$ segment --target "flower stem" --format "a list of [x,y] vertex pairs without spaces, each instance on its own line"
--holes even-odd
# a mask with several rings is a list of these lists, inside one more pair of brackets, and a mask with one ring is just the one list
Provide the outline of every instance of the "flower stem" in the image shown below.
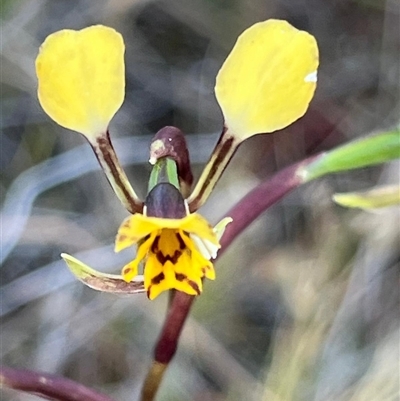
[[126,175],[121,165],[120,164],[110,139],[108,130],[106,133],[100,136],[96,137],[95,141],[90,141],[93,150],[107,178],[115,193],[127,210],[131,213],[142,213],[143,209],[143,203],[132,188]]
[[303,168],[318,159],[321,155],[315,155],[285,168],[277,173],[272,177],[263,182],[241,199],[232,209],[228,211],[226,215],[232,218],[233,222],[228,225],[221,240],[221,249],[219,250],[218,257],[222,255],[227,248],[240,233],[246,228],[261,214],[281,199],[290,192],[307,181],[301,173]]
[[195,297],[182,292],[177,291],[173,298],[165,321],[154,352],[154,360],[151,368],[147,375],[142,392],[141,401],[153,401],[161,383],[164,374],[169,363],[175,354],[177,347],[179,338]]
[[143,387],[141,397],[141,401],[152,401],[154,400],[160,385],[166,369],[168,365],[154,361],[146,377]]

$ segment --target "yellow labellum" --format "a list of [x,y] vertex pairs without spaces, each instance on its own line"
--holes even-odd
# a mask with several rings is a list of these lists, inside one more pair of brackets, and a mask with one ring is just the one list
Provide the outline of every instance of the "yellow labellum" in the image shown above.
[[55,122],[64,127],[81,133],[91,139],[105,133],[110,121],[123,102],[125,86],[124,57],[124,45],[122,36],[113,29],[105,26],[98,25],[89,27],[79,31],[69,30],[58,31],[48,36],[41,47],[36,62],[36,70],[38,78],[38,97],[41,105],[45,111]]
[[225,124],[233,135],[243,140],[255,134],[272,132],[284,128],[305,114],[316,88],[318,59],[318,48],[315,38],[307,32],[298,30],[285,21],[277,20],[270,20],[253,25],[240,35],[234,47],[221,68],[216,79],[215,93],[225,119]]
[[211,280],[215,280],[215,271],[211,259],[215,258],[220,247],[220,239],[226,227],[233,219],[225,218],[214,228],[201,216],[197,214],[190,214],[180,219],[173,219],[150,217],[136,213],[124,220],[120,227],[116,238],[115,247],[116,252],[134,244],[138,244],[136,258],[122,268],[122,276],[128,284],[137,276],[140,263],[144,261],[144,286],[150,300],[156,298],[161,292],[171,289],[175,289],[191,295],[199,295],[202,291],[202,281],[205,277]]

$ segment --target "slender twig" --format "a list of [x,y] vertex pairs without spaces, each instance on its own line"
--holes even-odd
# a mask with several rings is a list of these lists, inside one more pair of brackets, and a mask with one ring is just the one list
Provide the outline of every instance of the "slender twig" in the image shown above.
[[69,379],[58,377],[54,375],[4,367],[0,367],[0,388],[5,387],[39,395],[47,399],[62,401],[115,401],[107,396],[97,392]]
[[132,213],[142,213],[143,209],[143,203],[133,189],[120,163],[110,140],[109,131],[95,139],[95,141],[90,141],[93,150],[107,178],[115,193],[127,210]]

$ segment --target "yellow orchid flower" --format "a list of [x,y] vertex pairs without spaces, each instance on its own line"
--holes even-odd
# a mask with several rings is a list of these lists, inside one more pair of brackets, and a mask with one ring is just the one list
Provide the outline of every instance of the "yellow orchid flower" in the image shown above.
[[[191,179],[183,174],[191,169],[188,159],[182,165],[182,146],[170,147],[171,133],[161,139],[161,148],[153,146],[153,163],[172,156],[177,186],[170,185],[177,193],[170,198],[171,192],[159,193],[155,203],[149,202],[149,195],[143,203],[131,186],[118,160],[109,137],[108,128],[110,121],[123,102],[125,85],[124,70],[124,44],[121,35],[111,28],[99,25],[78,31],[64,30],[50,35],[42,45],[36,61],[39,100],[46,113],[60,125],[83,134],[89,141],[106,175],[116,194],[132,216],[126,219],[119,228],[115,246],[116,252],[133,245],[137,245],[137,257],[124,267],[120,276],[99,273],[67,254],[62,255],[72,271],[80,279],[92,287],[104,291],[135,293],[145,290],[151,300],[165,290],[174,289],[193,295],[201,294],[203,278],[215,279],[215,272],[211,261],[220,247],[219,239],[230,219],[224,219],[213,229],[205,219],[195,212],[205,202],[240,143],[256,134],[272,132],[287,126],[302,116],[306,111],[316,88],[318,60],[318,48],[314,37],[306,32],[298,30],[285,21],[269,20],[254,25],[242,33],[216,77],[215,93],[224,116],[224,130],[194,190],[190,193]],[[143,282],[138,276],[139,264],[144,263]],[[164,204],[172,206],[173,214],[165,213]],[[187,191],[186,201],[178,189]],[[155,188],[161,188],[158,180]],[[134,285],[123,285],[133,281]]]
[[[181,218],[164,218],[147,216],[145,207],[145,214],[135,214],[125,219],[119,228],[115,243],[115,251],[118,252],[130,246],[137,245],[137,251],[136,258],[122,268],[122,276],[100,273],[67,254],[61,254],[70,269],[79,279],[92,288],[102,291],[131,293],[140,292],[140,281],[143,277],[139,274],[139,265],[143,261],[144,289],[151,300],[157,297],[161,292],[171,289],[175,289],[191,295],[200,295],[202,291],[202,281],[205,277],[211,280],[215,280],[215,272],[211,259],[215,259],[220,245],[219,241],[226,227],[233,219],[224,217],[214,228],[203,217],[196,213],[188,214]],[[155,192],[168,192],[177,200],[181,199],[181,205],[185,205],[179,191],[172,185],[168,183],[158,184],[150,194],[150,199]],[[133,285],[125,287],[121,284],[122,280]],[[179,209],[187,211],[187,205]]]

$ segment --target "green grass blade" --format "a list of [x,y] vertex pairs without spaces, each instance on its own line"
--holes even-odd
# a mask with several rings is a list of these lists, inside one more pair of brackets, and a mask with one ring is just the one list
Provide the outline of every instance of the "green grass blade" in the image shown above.
[[324,153],[313,162],[303,167],[299,172],[304,181],[307,182],[327,174],[370,166],[383,163],[395,159],[400,158],[400,130],[393,131],[369,137],[355,141]]

